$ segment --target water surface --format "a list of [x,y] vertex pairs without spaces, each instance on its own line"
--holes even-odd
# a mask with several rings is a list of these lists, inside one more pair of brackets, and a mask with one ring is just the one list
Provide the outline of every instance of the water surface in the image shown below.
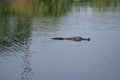
[[[78,2],[70,0],[51,0],[51,2],[39,0],[26,2],[28,0],[22,0],[10,1],[5,1],[0,2],[0,79],[3,80],[120,80],[120,68],[119,70],[120,65],[119,60],[120,62],[120,42],[119,44],[120,38],[119,39],[120,31],[120,4],[119,0],[114,1],[110,0],[107,3],[107,0],[95,0],[95,2],[90,1],[86,2],[81,2],[83,1]],[[91,38],[91,42],[85,41],[77,42],[64,40],[66,41],[53,40],[49,38],[54,37],[70,37],[73,36],[81,36],[87,38]]]

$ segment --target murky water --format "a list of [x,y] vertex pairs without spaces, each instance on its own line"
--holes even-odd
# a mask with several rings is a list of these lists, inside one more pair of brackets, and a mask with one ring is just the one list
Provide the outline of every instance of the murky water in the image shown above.
[[[6,2],[2,1],[0,3],[0,80],[120,80],[120,68],[119,70],[120,64],[120,36],[119,38],[120,32],[120,0],[106,2],[106,0],[102,1],[103,0],[95,0],[95,2],[73,2],[69,0],[51,0],[52,2],[45,1],[39,0],[34,1],[30,0],[30,1],[26,3],[27,0],[21,0],[11,1],[6,0]],[[64,40],[62,41],[49,39],[55,37],[70,37],[72,36],[81,36],[85,38],[91,38],[91,41],[85,41],[77,42]]]

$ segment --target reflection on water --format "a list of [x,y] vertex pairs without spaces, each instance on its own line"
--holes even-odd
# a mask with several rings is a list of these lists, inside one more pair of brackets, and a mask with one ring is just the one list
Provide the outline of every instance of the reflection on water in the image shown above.
[[[93,1],[83,2],[78,2],[80,3],[76,2],[74,4],[76,7],[76,9],[78,5],[78,7],[81,6],[82,8],[80,10],[83,10],[87,12],[87,8],[90,7],[95,11],[99,11],[100,13],[107,12],[114,12],[112,13],[116,12],[119,12],[120,14],[120,1],[118,0],[91,0]],[[80,9],[78,9],[75,10],[79,10]]]
[[6,52],[4,51],[5,49],[3,48],[8,48],[9,51],[11,51],[11,49],[14,49],[16,52],[19,51],[20,48],[22,52],[23,51],[24,51],[25,48],[21,48],[23,47],[27,44],[30,44],[30,38],[29,40],[31,33],[30,34],[31,29],[30,31],[31,28],[30,25],[30,21],[29,19],[19,18],[13,19],[15,18],[2,18],[0,21],[0,26],[1,24],[0,29],[0,37],[1,35],[0,40],[1,45],[0,43],[0,45],[2,50],[0,50],[2,52]]
[[71,7],[73,4],[77,6],[78,5],[82,7],[82,8],[88,6],[92,7],[94,10],[98,10],[103,12],[108,11],[116,12],[116,11],[120,12],[120,1],[118,0],[87,0],[89,1],[85,0],[84,1],[86,2],[78,2],[79,0],[78,1],[70,0],[51,0],[51,2],[50,2],[47,0],[28,0],[30,1],[26,0],[7,0],[9,1],[5,0],[7,1],[2,1],[0,4],[0,17],[1,15],[4,16],[16,16],[33,17],[37,17],[46,16],[44,17],[51,16],[58,17],[64,14],[69,12],[71,9]]
[[31,65],[30,60],[31,62],[30,58],[31,56],[30,52],[31,53],[29,50],[29,47],[31,46],[27,45],[26,46],[26,51],[25,49],[24,54],[22,58],[23,58],[23,72],[21,74],[21,80],[30,80],[31,79],[33,74],[32,71]]
[[[113,74],[109,72],[104,73],[104,68],[98,67],[96,61],[100,63],[99,65],[103,67],[111,60],[118,59],[112,53],[115,51],[118,56],[119,50],[119,46],[116,44],[120,39],[113,35],[114,34],[118,35],[120,29],[119,25],[120,25],[119,21],[120,15],[120,0],[83,0],[85,1],[79,0],[50,0],[52,1],[46,0],[0,0],[0,63],[0,70],[2,70],[0,73],[0,78],[3,80],[31,80],[34,72],[37,78],[32,80],[44,79],[49,80],[49,78],[56,80],[64,80],[69,79],[67,80],[74,79],[79,80],[79,79],[83,80],[84,75],[81,73],[89,72],[86,74],[90,73],[92,67],[97,66],[94,68],[98,71],[93,71],[92,75],[93,74],[99,72],[96,76],[100,76],[104,74],[103,78],[99,78],[100,79],[107,80],[105,75],[109,75],[118,77],[116,75],[118,71],[114,70],[114,64],[112,68],[113,70]],[[65,41],[61,42],[52,40],[49,38],[60,36],[60,37],[77,36],[81,34],[84,36],[90,37],[91,34],[93,39],[90,43],[84,42],[79,45],[73,43]],[[104,42],[107,47],[110,45],[110,49],[105,47],[104,46],[104,50],[102,45]],[[103,62],[99,62],[102,55],[105,60]],[[8,62],[1,60],[7,57],[9,57]],[[105,39],[109,38],[109,41],[104,40],[100,38],[102,35]],[[82,78],[83,79],[79,78],[79,74],[83,75]],[[108,78],[108,80],[116,80],[113,78]],[[107,56],[106,52],[109,52],[109,56]],[[118,64],[116,64],[115,68],[118,68]],[[88,64],[85,63],[89,58]],[[88,54],[88,57],[82,52]],[[94,80],[88,74],[87,76]],[[108,66],[113,64],[113,63],[106,65]],[[86,65],[90,65],[89,69]],[[96,54],[100,55],[100,59],[97,55]],[[99,58],[97,60],[94,58],[97,57]],[[102,34],[95,34],[100,32]],[[109,42],[113,42],[113,43],[108,44]],[[22,69],[18,66],[21,65]],[[108,36],[110,35],[114,36],[114,37]],[[101,51],[101,55],[98,54]],[[85,70],[82,72],[79,70]],[[9,73],[12,76],[8,76]],[[102,47],[103,51],[100,50]],[[96,39],[93,37],[95,35]],[[118,39],[112,40],[114,38]],[[99,41],[94,41],[97,39]],[[111,55],[114,56],[115,57],[111,57]],[[91,48],[97,49],[95,50]],[[91,55],[89,54],[91,51]],[[71,54],[75,53],[75,55]],[[98,68],[101,70],[100,72]],[[108,60],[105,59],[108,58]],[[80,53],[82,54],[77,54]]]
[[56,16],[56,17],[61,15],[64,14],[69,11],[71,5],[71,1],[69,0],[64,0],[56,1],[58,0],[53,0],[50,2],[47,0],[34,0],[36,1],[32,0],[27,1],[29,0],[10,0],[9,2],[2,4],[0,4],[0,9],[1,9],[0,13],[1,15],[5,15],[10,16],[8,15],[13,16],[20,16],[29,17],[33,17],[48,16]]
[[28,80],[28,74],[31,73],[30,61],[30,57],[32,53],[29,48],[30,48],[31,40],[30,38],[31,34],[31,22],[29,18],[25,18],[17,17],[19,18],[7,17],[2,17],[2,19],[0,19],[0,26],[1,24],[0,29],[0,57],[14,56],[17,57],[17,56],[23,59],[23,68],[24,70],[22,74],[22,80]]

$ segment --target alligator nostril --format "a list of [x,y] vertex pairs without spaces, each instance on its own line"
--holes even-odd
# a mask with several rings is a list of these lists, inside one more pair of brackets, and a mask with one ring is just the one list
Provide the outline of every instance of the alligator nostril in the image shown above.
[[88,38],[88,41],[90,41],[90,38]]

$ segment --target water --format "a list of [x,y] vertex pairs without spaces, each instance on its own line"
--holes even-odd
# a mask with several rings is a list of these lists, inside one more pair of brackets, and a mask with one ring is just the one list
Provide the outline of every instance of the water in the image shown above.
[[[0,20],[0,79],[3,80],[120,80],[120,71],[119,69],[120,65],[119,60],[120,62],[120,40],[119,36],[120,32],[120,5],[119,7],[120,2],[116,0],[115,2],[109,1],[107,3],[100,0],[96,0],[96,2],[71,2],[67,0],[63,1],[57,1],[57,4],[49,2],[45,1],[39,1],[39,5],[37,0],[34,3],[30,0],[29,3],[21,2],[18,0],[10,3],[2,1],[0,5]],[[85,41],[77,42],[64,40],[66,41],[53,40],[49,38],[56,37],[70,37],[72,36],[81,36],[85,38],[91,38],[91,42]],[[65,6],[61,7],[61,4]],[[4,8],[3,5],[7,5]],[[101,5],[97,4],[100,3]],[[55,5],[56,7],[52,6]]]

